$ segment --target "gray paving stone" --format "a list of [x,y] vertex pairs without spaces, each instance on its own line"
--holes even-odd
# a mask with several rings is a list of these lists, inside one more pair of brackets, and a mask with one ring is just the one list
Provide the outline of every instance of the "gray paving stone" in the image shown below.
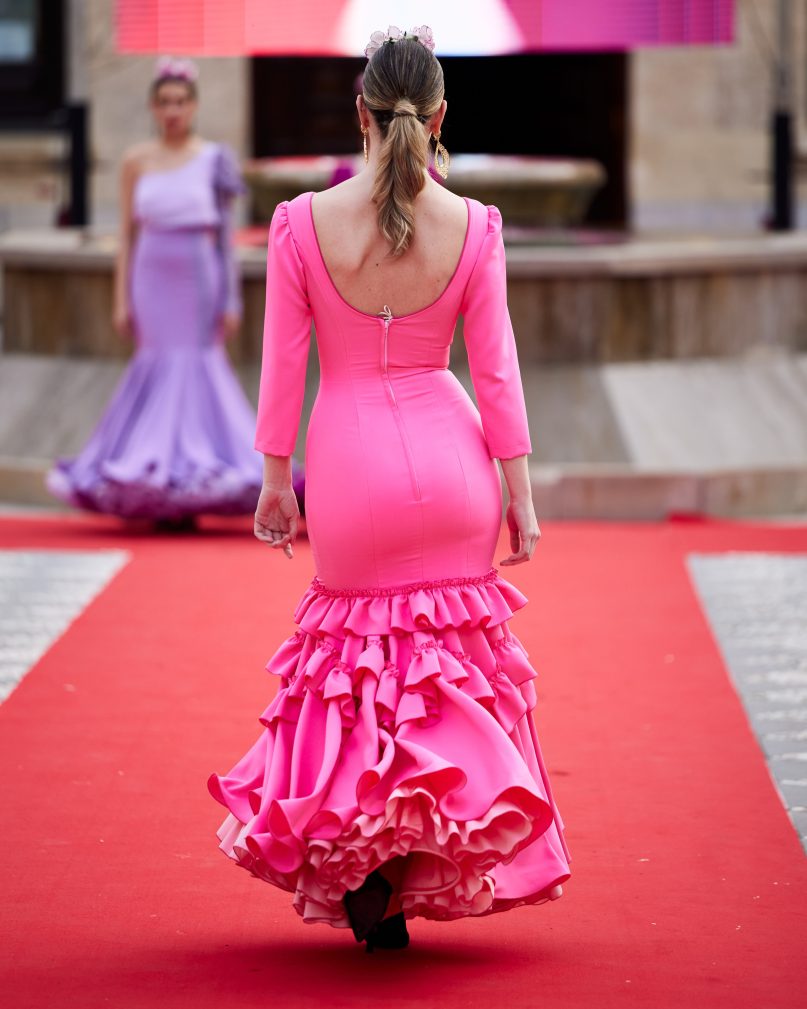
[[752,553],[729,553],[717,555],[689,555],[688,562],[690,573],[734,684],[765,755],[775,785],[807,852],[807,556]]
[[807,839],[807,808],[796,808],[790,810],[790,814],[795,826],[801,837],[803,842]]
[[779,780],[779,787],[789,811],[794,807],[804,807],[807,803],[807,777],[799,779],[784,778]]
[[128,552],[118,550],[82,551],[0,550],[0,701],[6,698],[32,667],[128,561]]

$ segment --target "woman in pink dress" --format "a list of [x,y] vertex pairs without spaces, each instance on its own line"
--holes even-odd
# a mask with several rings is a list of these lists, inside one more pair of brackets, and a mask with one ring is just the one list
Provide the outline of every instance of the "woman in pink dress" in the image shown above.
[[[265,456],[264,484],[255,519],[255,535],[292,558],[298,519],[289,466],[300,417],[311,322],[315,323],[322,378],[307,435],[306,518],[317,573],[293,614],[298,627],[267,663],[280,689],[259,720],[264,728],[255,744],[226,776],[212,775],[209,790],[229,811],[218,833],[223,851],[252,874],[292,893],[294,907],[304,920],[349,928],[369,949],[407,945],[406,919],[481,916],[557,898],[569,873],[569,854],[532,718],[535,671],[507,622],[527,599],[492,566],[503,513],[498,458],[508,486],[507,520],[512,550],[503,567],[529,561],[539,536],[526,462],[531,447],[513,334],[506,301],[505,260],[498,209],[450,193],[430,178],[425,166],[445,113],[443,74],[425,27],[372,48],[357,106],[369,157],[364,172],[332,189],[278,204],[270,227],[263,359],[256,446]],[[450,343],[460,313],[479,413],[448,367]]]

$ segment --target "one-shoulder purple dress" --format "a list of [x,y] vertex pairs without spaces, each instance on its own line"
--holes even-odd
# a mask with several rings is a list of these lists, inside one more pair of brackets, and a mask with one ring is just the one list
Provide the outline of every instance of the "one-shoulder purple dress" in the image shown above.
[[[230,201],[244,188],[231,150],[207,141],[196,155],[177,168],[140,175],[133,198],[137,229],[128,284],[137,349],[92,436],[76,458],[57,460],[46,481],[52,494],[78,507],[131,518],[176,519],[200,513],[237,514],[254,511],[262,484],[262,457],[253,447],[256,416],[231,368],[222,340],[220,317],[226,311],[240,313],[240,292],[231,238]],[[302,469],[294,463],[295,490],[302,494]]]

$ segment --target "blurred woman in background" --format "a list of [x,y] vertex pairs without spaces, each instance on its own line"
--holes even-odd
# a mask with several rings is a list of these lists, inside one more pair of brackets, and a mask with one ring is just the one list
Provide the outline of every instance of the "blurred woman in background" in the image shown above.
[[[198,98],[195,66],[189,61],[164,58],[159,61],[150,88],[150,106],[158,137],[136,144],[126,151],[121,167],[121,224],[114,293],[114,324],[119,335],[135,339],[135,353],[97,427],[78,457],[58,461],[47,477],[51,493],[75,506],[128,518],[149,518],[164,528],[191,528],[198,513],[247,514],[255,510],[262,483],[262,458],[252,449],[256,417],[229,363],[223,342],[238,332],[242,314],[239,279],[232,246],[231,207],[234,197],[245,190],[231,149],[198,136],[194,126]],[[302,496],[302,469],[294,462],[295,491]]]

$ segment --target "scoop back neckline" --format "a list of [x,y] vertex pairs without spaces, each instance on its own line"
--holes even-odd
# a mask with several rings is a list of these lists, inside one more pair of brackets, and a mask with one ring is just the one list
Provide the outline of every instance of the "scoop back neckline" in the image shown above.
[[[376,320],[384,314],[383,312],[375,313],[364,312],[348,302],[337,288],[326,265],[317,234],[313,216],[313,197],[316,191],[309,191],[308,198],[308,216],[312,239],[318,262],[331,290],[343,305],[356,314],[366,319]],[[415,311],[401,315],[393,315],[392,318],[399,321],[409,319],[422,314],[435,307],[442,301],[454,284],[460,272],[469,243],[472,227],[472,211],[470,199],[463,195],[467,210],[467,221],[464,239],[454,271],[441,292],[431,303]]]

